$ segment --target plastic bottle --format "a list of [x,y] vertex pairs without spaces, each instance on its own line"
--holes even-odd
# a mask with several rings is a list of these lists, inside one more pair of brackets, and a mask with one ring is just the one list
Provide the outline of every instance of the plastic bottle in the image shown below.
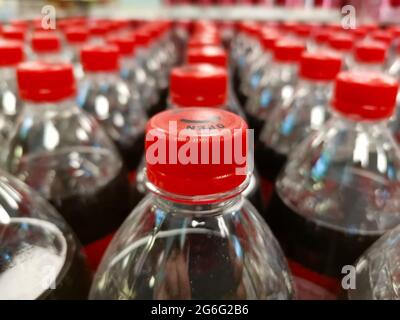
[[299,81],[296,87],[293,99],[288,103],[276,106],[265,125],[260,136],[259,142],[255,149],[256,166],[262,179],[264,196],[267,200],[271,194],[275,181],[282,168],[286,162],[288,156],[299,143],[309,135],[319,131],[330,116],[329,107],[331,102],[333,85],[335,78],[340,71],[342,62],[340,56],[331,51],[325,50],[324,51],[304,52],[301,58],[299,66]]
[[64,30],[65,37],[68,45],[68,58],[69,62],[73,64],[75,78],[78,80],[82,79],[83,75],[84,75],[82,66],[80,62],[80,53],[82,48],[88,40],[89,36],[88,30],[84,27],[75,26],[71,26]]
[[[225,153],[217,163],[209,161],[222,149],[222,144],[212,144],[211,140],[222,139],[227,145],[236,139],[235,148],[241,148],[240,154],[247,151],[246,123],[237,115],[219,109],[197,108],[182,108],[165,111],[150,119],[147,129],[146,150],[146,185],[151,192],[125,222],[110,246],[102,262],[91,289],[90,299],[289,299],[293,297],[291,281],[278,244],[257,212],[241,194],[249,182],[250,173],[247,169],[246,153],[241,161],[237,159],[229,162],[229,153]],[[158,153],[162,157],[169,154],[166,162],[156,160],[156,149],[166,147],[167,153]],[[188,151],[199,148],[201,144],[208,149],[204,153]],[[191,159],[187,164],[183,152]]]
[[15,178],[1,171],[0,176],[0,202],[2,210],[0,217],[0,232],[1,236],[0,259],[0,300],[66,299],[86,299],[88,295],[91,279],[85,256],[81,253],[81,246],[64,220],[47,202],[27,186]]
[[275,107],[287,103],[291,101],[293,97],[295,87],[297,83],[298,69],[298,63],[305,48],[304,43],[288,38],[277,40],[274,47],[274,60],[269,73],[266,72],[260,82],[259,88],[256,94],[250,97],[246,105],[245,110],[246,116],[249,122],[249,126],[255,130],[255,136],[256,142],[264,124]]
[[131,94],[128,84],[119,76],[119,51],[117,47],[112,45],[86,45],[81,52],[81,60],[85,74],[80,84],[78,96],[78,104],[81,108],[95,117],[112,139],[118,148],[126,167],[134,174],[138,165],[143,155],[144,147],[144,133],[147,117],[143,108],[139,97]]
[[338,297],[341,289],[342,268],[352,264],[377,238],[400,222],[398,195],[400,191],[398,174],[400,163],[400,152],[386,123],[393,113],[399,84],[392,78],[379,73],[369,72],[342,72],[337,77],[332,108],[333,116],[317,133],[310,136],[293,150],[284,169],[277,180],[266,217],[269,224],[283,247],[291,265],[294,275],[299,278],[300,292],[314,298]]
[[348,297],[352,300],[400,300],[400,295],[398,290],[400,283],[398,275],[399,270],[400,252],[400,225],[394,229],[389,231],[369,248],[360,258],[355,265],[356,271],[356,277],[354,283],[355,287],[348,289]]
[[33,53],[32,60],[38,60],[46,62],[65,62],[68,60],[66,55],[63,50],[60,36],[54,32],[48,31],[37,31],[32,34],[31,41],[31,46]]
[[76,89],[72,65],[59,63],[29,62],[18,65],[17,78],[20,94],[24,104],[11,137],[3,151],[3,157],[6,170],[25,182],[51,202],[71,226],[84,247],[94,268],[113,233],[131,210],[131,197],[127,171],[124,166],[114,145],[99,123],[92,117],[81,110],[75,102]]
[[16,118],[21,109],[22,104],[20,99],[16,82],[16,65],[20,63],[24,60],[24,52],[22,43],[13,41],[0,40],[0,120],[0,144],[3,148],[15,124]]

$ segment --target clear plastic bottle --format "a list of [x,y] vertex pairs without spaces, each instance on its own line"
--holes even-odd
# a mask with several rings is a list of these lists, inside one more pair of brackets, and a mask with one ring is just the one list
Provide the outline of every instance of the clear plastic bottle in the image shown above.
[[78,101],[78,105],[84,110],[95,117],[112,139],[118,148],[124,161],[126,167],[131,171],[135,171],[143,155],[144,147],[144,131],[147,120],[147,116],[143,108],[139,97],[131,94],[128,84],[119,76],[119,51],[117,47],[113,45],[88,45],[83,47],[81,54],[81,60],[85,74],[79,86]]
[[20,99],[16,82],[16,65],[24,60],[23,46],[21,42],[1,40],[0,43],[0,118],[0,146],[4,147],[5,144],[15,124],[16,118],[21,109],[22,104]]
[[67,53],[68,57],[68,61],[73,65],[75,78],[78,80],[82,79],[84,74],[82,66],[80,62],[80,53],[82,48],[88,40],[89,36],[88,30],[84,27],[74,26],[70,26],[64,30],[65,37],[68,45]]
[[[222,144],[211,144],[211,139],[220,139],[229,144],[235,139],[241,154],[247,150],[246,123],[237,115],[219,109],[197,108],[181,108],[163,112],[153,117],[147,126],[146,153],[146,185],[151,192],[130,215],[113,240],[96,275],[90,294],[90,299],[293,299],[291,279],[278,244],[267,226],[254,208],[242,195],[250,177],[245,154],[241,161],[237,159],[230,162],[228,152],[217,162],[211,163],[212,157],[219,153]],[[182,148],[199,148],[200,144],[207,147],[207,140],[210,145],[207,152],[190,155],[192,161],[183,165]],[[153,152],[158,149],[156,141],[162,141],[169,150],[169,161],[157,161]]]
[[153,42],[151,34],[145,28],[141,28],[134,32],[132,36],[134,37],[136,44],[135,57],[136,61],[136,65],[134,69],[128,68],[129,69],[122,68],[122,74],[124,78],[136,85],[139,89],[142,98],[142,104],[149,114],[151,111],[151,107],[157,103],[159,99],[156,80],[147,68],[146,64],[152,50],[152,42]]
[[[170,97],[170,108],[175,109],[195,107],[203,107],[227,110],[236,113],[236,109],[231,110],[230,101],[228,95],[227,84],[228,80],[227,75],[227,70],[208,64],[193,64],[174,68],[171,74]],[[245,189],[243,193],[260,212],[264,209],[264,204],[259,183],[256,175],[252,175],[250,181],[249,186]],[[144,184],[144,169],[145,161],[143,158],[137,177],[137,189],[144,194],[146,190]]]
[[250,62],[255,60],[251,57],[259,57],[263,54],[263,49],[259,41],[260,29],[257,23],[244,22],[238,25],[238,31],[233,40],[230,54],[233,64],[232,68],[233,80],[233,87],[241,105],[245,105],[248,97],[242,92],[242,81],[245,80],[245,74],[248,69]]
[[67,62],[68,58],[63,50],[60,36],[56,33],[51,31],[37,31],[32,34],[31,41],[31,46],[33,54],[31,58],[33,60],[38,60],[46,62]]
[[384,72],[386,68],[386,61],[388,50],[387,45],[381,42],[377,41],[365,40],[355,44],[353,58],[349,67],[353,71],[359,70],[370,71],[375,71]]
[[275,107],[264,127],[260,136],[259,142],[256,147],[255,152],[256,166],[262,179],[264,193],[264,197],[268,199],[273,188],[274,183],[279,173],[286,162],[287,157],[294,148],[304,139],[309,135],[319,131],[330,116],[329,107],[331,100],[333,83],[337,75],[341,69],[341,56],[332,51],[324,50],[325,51],[304,52],[301,58],[299,66],[299,81],[296,87],[293,99],[290,103],[284,103]]
[[400,192],[399,174],[400,168],[400,152],[386,123],[393,113],[399,84],[392,78],[376,72],[342,72],[337,76],[332,108],[333,116],[318,132],[310,136],[293,150],[282,173],[278,177],[266,216],[267,221],[280,242],[292,267],[293,274],[300,279],[300,293],[315,298],[337,297],[341,290],[342,268],[353,263],[377,238],[400,222],[400,203],[398,199]]
[[273,49],[276,42],[282,37],[276,30],[272,29],[268,29],[263,31],[260,40],[264,51],[262,55],[256,59],[250,66],[248,71],[246,74],[244,82],[242,82],[242,92],[244,92],[247,97],[249,97],[256,94],[259,88],[262,79],[269,71],[271,67],[273,54]]
[[339,33],[334,33],[330,36],[329,43],[329,47],[331,50],[335,50],[337,53],[342,55],[343,63],[343,70],[347,70],[350,68],[353,51],[353,49],[355,41],[354,37],[351,33],[337,32]]
[[355,289],[348,289],[348,295],[349,299],[354,300],[400,300],[400,294],[399,290],[400,282],[399,276],[400,260],[400,226],[399,226],[388,232],[370,247],[360,258],[355,265],[356,269]]
[[110,236],[116,230],[132,209],[130,187],[127,172],[113,143],[97,121],[78,107],[75,101],[76,89],[72,65],[59,63],[29,62],[18,65],[17,73],[19,90],[24,105],[9,141],[3,152],[5,169],[36,190],[53,204],[71,226],[85,248],[93,266],[100,257]]
[[0,258],[0,300],[66,299],[86,299],[88,295],[91,281],[91,275],[87,266],[86,257],[81,253],[81,248],[74,235],[60,215],[41,197],[20,181],[4,172],[0,172],[0,203],[2,210],[0,217],[0,233],[1,237]]
[[[201,47],[198,47],[187,50],[187,60],[188,64],[209,64],[226,69],[228,73],[229,73],[228,64],[228,57],[226,52],[223,48],[215,46],[205,46]],[[229,110],[239,115],[243,118],[245,118],[245,115],[236,96],[232,87],[231,74],[228,75],[228,82],[227,80],[228,92],[228,102]]]
[[255,130],[256,142],[265,122],[275,107],[288,103],[292,100],[298,76],[298,63],[305,48],[304,43],[288,38],[277,40],[274,47],[274,57],[270,72],[266,72],[260,81],[259,88],[255,95],[251,96],[247,102],[245,109],[246,116],[249,122],[249,126]]
[[157,102],[150,107],[149,111],[149,115],[153,115],[165,109],[167,104],[170,69],[176,64],[177,52],[171,39],[171,26],[169,22],[163,22],[159,21],[149,26],[149,31],[152,36],[154,44],[150,51],[150,57],[146,61],[146,69],[151,76],[156,82],[158,98]]

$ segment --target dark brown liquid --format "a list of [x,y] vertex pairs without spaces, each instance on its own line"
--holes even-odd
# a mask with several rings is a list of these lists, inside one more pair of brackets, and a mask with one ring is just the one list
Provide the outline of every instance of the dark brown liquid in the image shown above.
[[134,170],[137,168],[142,158],[144,151],[144,142],[145,138],[144,133],[140,135],[139,135],[132,144],[128,145],[124,145],[118,142],[119,141],[114,141],[119,151],[124,163],[126,167],[129,171]]
[[78,237],[81,243],[85,245],[100,239],[108,235],[118,229],[121,224],[130,213],[134,206],[132,196],[132,192],[126,169],[122,169],[119,174],[106,185],[92,193],[87,195],[76,195],[62,198],[55,200],[51,199],[51,202],[67,221]]
[[266,180],[271,183],[275,183],[277,177],[284,166],[287,160],[286,155],[281,154],[274,151],[273,149],[266,146],[260,142],[256,144],[255,149],[255,163],[259,174],[261,178]]
[[343,266],[353,264],[370,245],[377,240],[378,236],[374,235],[360,234],[347,232],[337,229],[333,229],[316,223],[295,212],[284,203],[276,192],[274,192],[271,199],[265,218],[281,245],[287,257],[292,260],[311,270],[326,276],[338,278],[342,277],[341,271]]
[[148,111],[148,116],[151,117],[156,114],[160,112],[165,110],[167,108],[168,102],[167,103],[168,98],[169,88],[165,88],[167,89],[164,89],[159,92],[159,97],[158,102],[151,106],[149,110]]

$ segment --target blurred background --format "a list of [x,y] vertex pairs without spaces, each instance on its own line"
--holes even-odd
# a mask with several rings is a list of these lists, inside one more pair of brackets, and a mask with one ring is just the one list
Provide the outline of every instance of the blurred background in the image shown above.
[[31,18],[38,15],[44,5],[49,4],[56,7],[58,17],[74,15],[108,16],[146,19],[163,18],[187,19],[191,18],[228,19],[283,20],[289,20],[295,18],[299,20],[319,20],[323,21],[341,19],[341,8],[346,5],[352,5],[356,8],[358,21],[361,22],[400,23],[400,0],[286,0],[151,0],[0,0],[0,19],[4,22],[13,17],[24,18]]

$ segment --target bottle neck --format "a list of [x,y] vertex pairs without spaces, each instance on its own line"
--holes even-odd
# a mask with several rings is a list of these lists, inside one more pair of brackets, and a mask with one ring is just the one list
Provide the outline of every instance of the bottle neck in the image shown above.
[[23,108],[24,112],[33,113],[43,114],[47,112],[56,112],[58,113],[65,110],[77,108],[75,103],[74,96],[70,96],[57,100],[58,101],[42,102],[38,102],[34,101],[26,100]]
[[97,72],[89,71],[85,71],[85,79],[86,79],[91,82],[104,82],[104,81],[108,82],[113,81],[117,81],[119,77],[119,73],[118,69],[113,71],[95,71]]
[[235,197],[230,199],[213,203],[201,204],[195,204],[183,203],[169,199],[164,198],[158,194],[154,196],[156,206],[171,214],[176,215],[181,215],[186,217],[191,216],[215,216],[222,215],[226,213],[240,210],[243,204],[244,198],[240,194]]
[[5,67],[0,67],[0,78],[1,80],[10,81],[15,81],[16,77],[15,67],[11,66],[3,66]]
[[243,193],[249,185],[251,180],[252,175],[249,171],[246,178],[241,185],[231,190],[215,194],[194,196],[180,195],[171,193],[158,187],[147,179],[147,171],[145,167],[143,174],[146,187],[155,197],[161,205],[167,205],[175,209],[180,212],[188,214],[221,214],[222,211],[237,209],[242,205],[243,199]]

